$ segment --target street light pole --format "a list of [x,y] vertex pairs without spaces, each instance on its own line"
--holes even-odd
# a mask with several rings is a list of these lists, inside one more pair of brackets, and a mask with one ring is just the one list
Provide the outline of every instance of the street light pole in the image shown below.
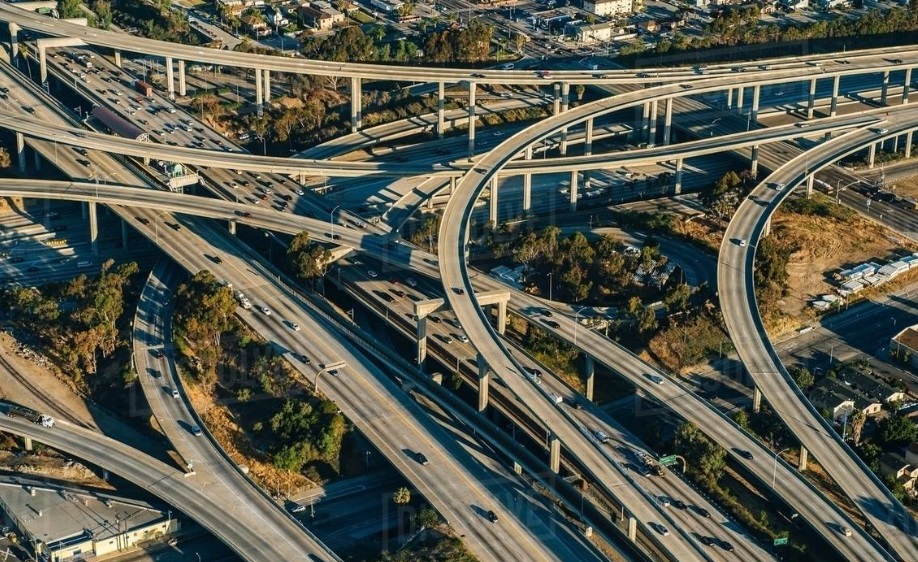
[[773,474],[772,489],[775,490],[776,480],[776,474],[777,460],[780,454],[790,449],[789,448],[785,448],[775,454],[774,458],[773,469]]
[[332,239],[334,240],[334,228],[335,224],[334,219],[334,214],[340,207],[340,205],[338,205],[330,212],[330,216],[331,230]]
[[553,272],[549,272],[548,274],[549,282],[549,301],[552,302],[552,284],[553,286],[552,278]]
[[582,306],[575,312],[574,341],[574,346],[577,347],[577,332],[579,321],[579,313],[588,306]]

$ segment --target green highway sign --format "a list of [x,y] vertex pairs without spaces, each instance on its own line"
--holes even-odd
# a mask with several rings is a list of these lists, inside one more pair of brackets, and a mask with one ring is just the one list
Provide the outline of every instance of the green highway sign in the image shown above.
[[673,465],[677,463],[677,455],[669,455],[659,459],[659,464],[664,466],[668,466]]
[[778,538],[774,539],[774,546],[779,546],[788,544],[788,538],[786,537],[780,537],[782,538]]

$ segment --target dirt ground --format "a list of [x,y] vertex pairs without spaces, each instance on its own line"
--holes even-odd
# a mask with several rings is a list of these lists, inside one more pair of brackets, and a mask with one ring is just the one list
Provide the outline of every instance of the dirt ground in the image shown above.
[[787,326],[777,327],[779,332],[799,327],[799,323],[815,317],[815,313],[808,303],[824,294],[834,294],[835,284],[832,279],[833,272],[867,261],[886,262],[896,254],[918,249],[911,242],[892,231],[858,216],[844,222],[824,217],[806,216],[780,212],[773,219],[772,232],[779,231],[781,236],[790,238],[799,249],[791,255],[788,266],[789,280],[789,294],[780,302],[781,308],[788,318]]
[[897,180],[892,184],[894,193],[899,197],[918,196],[918,176],[914,176],[904,180]]

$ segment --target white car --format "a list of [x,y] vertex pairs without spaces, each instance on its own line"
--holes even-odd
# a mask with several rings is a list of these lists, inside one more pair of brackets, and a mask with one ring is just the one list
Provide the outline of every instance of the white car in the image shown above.
[[373,270],[369,270],[368,269],[367,274],[370,278],[374,278],[374,279],[378,277],[378,274]]
[[784,183],[779,183],[775,184],[775,190],[780,191],[781,191],[784,189],[785,185]]
[[666,508],[670,507],[671,503],[669,499],[667,497],[663,496],[659,496],[659,502],[662,506]]
[[464,334],[460,334],[456,336],[458,340],[463,343],[469,343],[469,338]]
[[609,438],[607,434],[606,434],[601,430],[596,430],[594,431],[594,435],[598,441],[599,441],[604,444],[608,443],[609,442]]
[[876,134],[881,134],[879,135],[885,134],[889,132],[888,129],[884,128],[880,128],[875,130]]
[[747,243],[746,239],[740,239],[739,241],[739,245],[740,247],[744,247],[748,244]]
[[648,378],[655,384],[659,385],[663,385],[665,383],[665,379],[661,376],[653,374],[648,374]]
[[266,306],[262,306],[260,309],[265,315],[270,316],[271,314],[271,310]]
[[299,332],[301,330],[300,326],[296,323],[292,323],[291,326],[291,328],[295,331]]
[[407,277],[406,282],[409,286],[413,288],[417,287],[418,283],[416,279],[412,278],[408,278]]

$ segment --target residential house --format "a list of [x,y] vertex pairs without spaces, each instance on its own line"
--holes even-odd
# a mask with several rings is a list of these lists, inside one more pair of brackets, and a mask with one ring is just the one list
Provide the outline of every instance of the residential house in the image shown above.
[[853,400],[830,389],[822,388],[817,388],[811,390],[808,398],[815,408],[820,411],[827,410],[832,421],[837,421],[848,418],[854,411],[855,405]]
[[908,364],[912,367],[918,369],[918,325],[914,325],[905,328],[890,339],[890,355],[897,358],[901,361]]
[[810,393],[810,401],[819,409],[825,408],[833,412],[833,421],[845,420],[855,412],[862,412],[868,416],[878,414],[882,408],[883,401],[868,395],[856,388],[851,384],[839,379],[824,378],[818,382]]
[[838,377],[838,381],[876,401],[886,404],[893,402],[901,402],[907,397],[904,391],[891,385],[871,374],[849,367],[842,371]]
[[603,43],[611,41],[629,39],[636,36],[633,32],[626,29],[611,22],[589,25],[580,25],[572,28],[571,34],[574,35],[578,43]]
[[240,17],[245,8],[245,6],[242,0],[218,0],[218,10],[227,16]]
[[265,11],[265,15],[268,26],[276,29],[285,27],[289,25],[289,21],[283,14],[281,9],[267,8]]
[[655,20],[645,20],[637,23],[636,26],[638,33],[654,33],[660,29],[659,23]]
[[918,478],[918,465],[910,464],[903,456],[896,453],[884,453],[880,459],[880,471],[883,476],[894,476],[897,481],[901,484],[905,490],[911,493],[914,490],[916,478]]
[[908,445],[905,451],[905,461],[914,466],[918,466],[918,442],[913,442]]
[[246,15],[241,20],[244,26],[250,30],[256,37],[263,37],[269,35],[271,31],[266,23],[261,18],[251,15]]
[[301,21],[305,24],[313,27],[318,30],[323,31],[331,30],[334,26],[344,22],[346,16],[326,2],[314,2],[308,5],[301,5],[298,10]]

